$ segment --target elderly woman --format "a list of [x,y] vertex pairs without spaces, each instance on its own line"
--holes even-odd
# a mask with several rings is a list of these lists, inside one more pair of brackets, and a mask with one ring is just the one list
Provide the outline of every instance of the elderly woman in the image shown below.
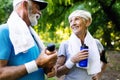
[[[69,17],[68,19],[69,19],[70,26],[72,30],[72,33],[70,37],[67,41],[61,43],[58,53],[58,58],[55,68],[56,66],[56,76],[58,77],[62,77],[60,76],[65,75],[64,80],[97,80],[99,79],[101,74],[105,68],[106,67],[105,60],[102,60],[101,62],[100,55],[103,51],[104,50],[103,47],[99,41],[99,40],[93,38],[89,31],[88,30],[88,26],[90,26],[92,19],[91,15],[88,11],[82,10],[77,10],[73,12],[72,12]],[[86,59],[87,61],[87,66],[83,66],[79,65],[79,62]],[[88,46],[88,49],[79,50],[82,45],[84,45]],[[104,62],[103,63],[103,64],[100,63]]]

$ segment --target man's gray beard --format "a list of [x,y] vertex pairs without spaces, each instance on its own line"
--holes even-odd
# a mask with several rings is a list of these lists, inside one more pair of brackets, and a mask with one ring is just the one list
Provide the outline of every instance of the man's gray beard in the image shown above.
[[[37,14],[33,14],[32,11],[32,5],[31,1],[28,1],[29,4],[28,9],[28,17],[30,21],[31,25],[32,26],[33,26],[37,25],[38,21],[37,16],[36,18]],[[39,17],[40,17],[40,16],[39,15]]]
[[38,24],[38,21],[37,16],[39,16],[39,14],[31,14],[28,16],[32,27],[33,26],[34,26]]

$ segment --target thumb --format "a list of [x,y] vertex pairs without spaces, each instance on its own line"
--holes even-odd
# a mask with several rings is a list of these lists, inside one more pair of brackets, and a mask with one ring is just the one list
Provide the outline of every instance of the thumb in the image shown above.
[[56,53],[49,55],[49,57],[50,59],[57,58],[57,53]]

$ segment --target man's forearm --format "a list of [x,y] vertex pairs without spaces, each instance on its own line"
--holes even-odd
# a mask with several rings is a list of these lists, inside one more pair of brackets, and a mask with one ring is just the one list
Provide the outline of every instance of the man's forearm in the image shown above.
[[26,69],[24,65],[20,65],[22,66],[18,66],[6,67],[0,67],[0,80],[16,80],[21,77],[27,74],[27,73]]

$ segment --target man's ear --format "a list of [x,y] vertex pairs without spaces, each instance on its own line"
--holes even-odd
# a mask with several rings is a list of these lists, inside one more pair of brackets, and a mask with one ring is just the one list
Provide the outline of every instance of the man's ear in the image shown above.
[[23,18],[26,18],[27,20],[28,14],[28,5],[29,5],[27,1],[23,0],[21,4],[22,4],[22,8],[23,12],[22,10],[23,14]]
[[28,2],[24,0],[23,0],[22,5],[23,9],[29,10],[28,9]]
[[21,13],[21,18],[25,21],[27,25],[30,25],[30,23],[28,15],[29,14],[28,11],[28,6],[29,6],[28,2],[24,0],[24,1],[21,2],[21,8],[22,6]]

